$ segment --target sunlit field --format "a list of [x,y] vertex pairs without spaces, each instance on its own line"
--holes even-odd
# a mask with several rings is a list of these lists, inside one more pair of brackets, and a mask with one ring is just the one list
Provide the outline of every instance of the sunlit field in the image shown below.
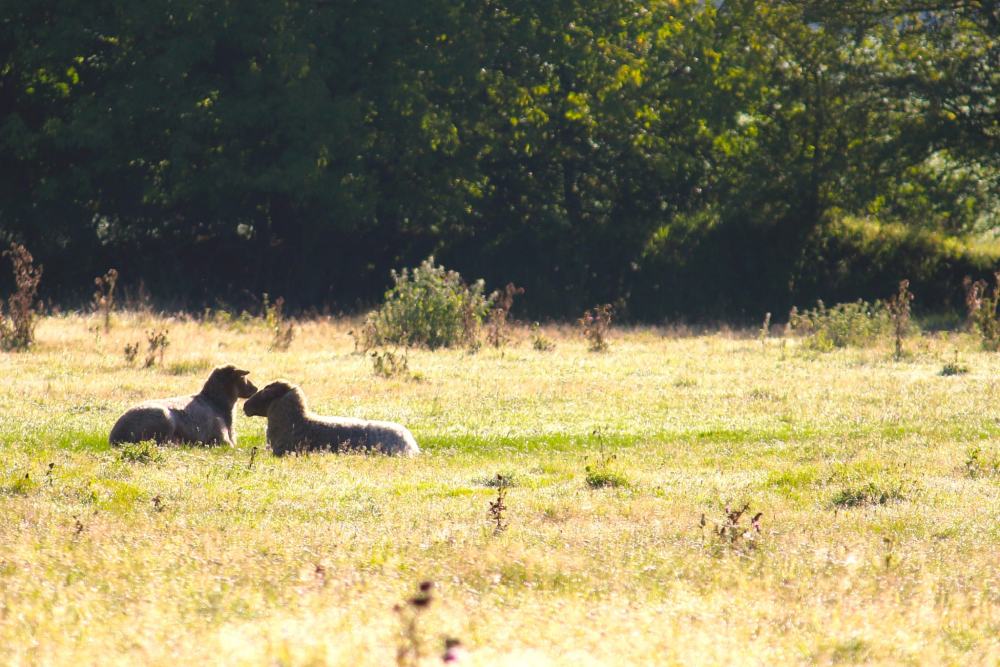
[[[928,334],[906,340],[906,358],[894,362],[891,345],[818,353],[790,340],[738,331],[702,334],[659,328],[615,329],[605,353],[593,353],[572,327],[541,328],[556,349],[537,351],[524,327],[504,349],[408,351],[409,374],[387,379],[374,375],[370,356],[355,352],[350,320],[303,321],[288,352],[268,351],[271,334],[259,320],[226,324],[118,312],[108,333],[94,316],[44,318],[30,353],[0,354],[0,648],[3,664],[149,665],[390,665],[416,638],[423,665],[440,664],[446,638],[460,639],[469,665],[914,664],[998,664],[1000,660],[1000,361],[965,334]],[[424,452],[416,459],[327,454],[273,458],[264,441],[265,420],[237,414],[238,447],[111,448],[106,435],[122,410],[143,399],[196,392],[213,367],[228,363],[247,368],[258,387],[281,377],[299,384],[318,413],[394,420],[410,427]],[[144,369],[146,331],[169,330],[163,362]],[[512,477],[499,532],[490,513],[498,473]],[[421,581],[433,581],[429,607],[407,606]],[[942,376],[944,365],[957,361],[968,373]],[[138,359],[127,364],[123,348],[139,341]],[[403,626],[416,614],[413,637]],[[748,506],[733,523],[725,515]]]

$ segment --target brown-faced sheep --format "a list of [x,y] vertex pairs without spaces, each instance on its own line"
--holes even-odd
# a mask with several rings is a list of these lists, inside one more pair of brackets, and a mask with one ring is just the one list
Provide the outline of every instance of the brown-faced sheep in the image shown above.
[[235,445],[236,436],[233,424],[235,402],[240,398],[248,398],[256,392],[256,388],[246,377],[250,372],[230,365],[214,369],[199,393],[194,395],[147,401],[128,410],[118,419],[111,431],[109,439],[112,444],[153,440],[159,443],[170,442]]
[[266,386],[245,402],[244,411],[247,416],[265,416],[267,420],[267,438],[274,454],[280,456],[289,452],[324,450],[331,451],[371,450],[393,455],[413,456],[419,453],[419,447],[409,430],[397,423],[340,417],[325,417],[316,415],[308,409],[304,395],[298,387],[284,381],[277,381]]

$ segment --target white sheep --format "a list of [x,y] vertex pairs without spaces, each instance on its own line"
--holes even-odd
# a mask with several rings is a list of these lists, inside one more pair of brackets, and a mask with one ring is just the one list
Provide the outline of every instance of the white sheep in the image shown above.
[[235,445],[236,437],[233,425],[235,404],[239,398],[247,398],[256,392],[256,388],[246,377],[250,373],[230,365],[214,369],[199,394],[147,401],[129,409],[117,421],[109,434],[110,444],[153,440],[159,443],[170,442]]
[[329,451],[369,450],[394,455],[414,456],[420,452],[418,445],[408,429],[397,423],[382,421],[373,421],[342,417],[327,417],[316,415],[308,409],[304,395],[298,387],[285,381],[277,381],[269,384],[248,399],[244,405],[244,413],[249,416],[265,416],[267,420],[267,439],[275,455],[280,456],[289,452],[324,450]]

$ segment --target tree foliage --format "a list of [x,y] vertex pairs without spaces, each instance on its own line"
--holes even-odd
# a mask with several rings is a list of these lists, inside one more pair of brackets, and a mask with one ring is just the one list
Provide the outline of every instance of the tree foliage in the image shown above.
[[132,284],[143,278],[156,294],[187,304],[268,292],[286,294],[292,306],[351,304],[378,297],[392,268],[412,264],[433,252],[461,271],[526,286],[529,306],[547,314],[577,313],[595,302],[626,301],[635,315],[751,311],[766,302],[778,305],[817,290],[815,266],[830,264],[830,230],[847,214],[952,235],[979,233],[997,226],[1000,155],[997,103],[1000,11],[995,2],[729,0],[710,4],[694,0],[498,0],[341,2],[302,0],[137,2],[0,0],[0,215],[0,236],[25,243],[49,267],[47,287],[65,295],[113,263]]

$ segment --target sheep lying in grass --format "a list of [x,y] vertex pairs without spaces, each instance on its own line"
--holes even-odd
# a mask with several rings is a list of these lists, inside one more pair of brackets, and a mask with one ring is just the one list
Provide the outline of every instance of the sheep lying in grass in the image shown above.
[[109,438],[111,444],[152,440],[159,443],[170,442],[235,445],[236,436],[233,424],[235,402],[240,398],[248,398],[256,392],[256,388],[246,377],[250,371],[238,370],[235,366],[230,365],[214,369],[199,393],[194,395],[147,401],[128,410],[118,419],[111,431]]
[[338,417],[325,417],[316,415],[308,409],[304,395],[299,388],[284,381],[277,381],[266,386],[245,402],[244,411],[247,416],[265,416],[267,420],[267,438],[274,454],[280,456],[289,452],[325,450],[332,451],[369,450],[394,455],[412,456],[418,454],[420,450],[413,436],[408,429],[398,423]]

